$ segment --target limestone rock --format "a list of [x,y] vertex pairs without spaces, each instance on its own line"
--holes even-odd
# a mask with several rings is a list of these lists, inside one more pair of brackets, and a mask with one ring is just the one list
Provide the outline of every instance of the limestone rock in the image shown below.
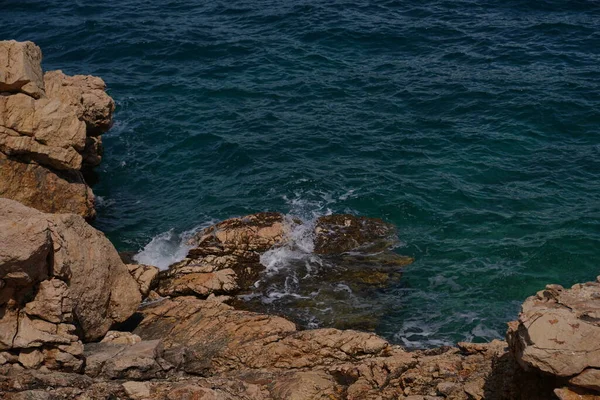
[[343,390],[337,384],[334,378],[329,374],[324,371],[312,371],[302,372],[302,371],[282,376],[274,382],[270,391],[273,399],[282,400],[297,400],[312,399],[316,400],[321,399],[325,400],[342,399],[341,395]]
[[569,383],[573,385],[600,392],[600,369],[588,368],[578,375],[570,379]]
[[77,118],[72,108],[57,101],[44,98],[37,100],[23,94],[17,94],[9,96],[0,96],[0,150],[8,155],[20,156],[57,169],[69,169],[80,170],[82,158],[79,153],[84,149],[86,137],[85,124]]
[[16,200],[27,206],[49,213],[71,213],[79,215],[88,220],[94,219],[96,213],[94,207],[95,203],[93,191],[87,186],[80,171],[53,171],[34,162],[23,162],[0,153],[0,197]]
[[600,345],[598,341],[600,332],[600,283],[596,282],[575,285],[569,290],[557,285],[548,285],[546,289],[529,298],[524,302],[518,321],[510,325],[507,337],[514,355],[524,367],[538,370],[561,377],[570,377],[580,373],[587,368],[600,368]]
[[64,322],[72,322],[72,317],[73,303],[69,293],[68,285],[65,282],[58,279],[52,279],[41,282],[39,286],[38,291],[33,301],[27,303],[24,309],[26,314],[32,317],[36,317],[56,324]]
[[172,367],[162,358],[163,352],[163,347],[159,340],[143,341],[132,345],[124,344],[102,343],[90,343],[85,346],[86,364],[86,374],[93,377],[102,376],[111,379],[128,379],[143,380],[155,378],[164,377],[166,373]]
[[165,359],[189,372],[204,373],[209,370],[213,372],[222,372],[245,368],[275,368],[279,369],[296,368],[308,368],[359,359],[385,353],[389,346],[386,341],[372,334],[353,331],[341,331],[334,329],[324,329],[296,332],[294,324],[282,318],[236,310],[225,304],[214,301],[205,301],[190,297],[178,297],[173,300],[165,300],[142,308],[140,312],[144,315],[144,319],[134,332],[145,340],[162,339],[166,350]]
[[87,224],[83,218],[72,214],[58,214],[48,216],[57,226],[52,231],[54,249],[53,271],[57,277],[69,278],[69,287],[74,304],[74,311],[83,332],[83,340],[88,341],[101,339],[114,323],[123,322],[133,314],[142,300],[137,284],[121,260],[116,250],[104,234]]
[[283,241],[285,236],[285,228],[283,215],[276,213],[259,213],[244,217],[229,219],[203,230],[190,240],[191,249],[184,260],[171,266],[169,270],[160,272],[158,293],[164,296],[173,295],[185,295],[194,294],[205,297],[212,293],[221,294],[227,294],[248,287],[258,279],[259,273],[265,268],[260,263],[260,254]]
[[[3,288],[0,292],[7,292],[10,286],[24,285],[29,286],[47,278],[50,272],[48,263],[48,259],[52,250],[52,242],[48,224],[39,212],[30,212],[28,208],[15,201],[0,199],[0,278],[8,287]],[[0,301],[0,305],[4,302]]]
[[143,297],[146,297],[154,286],[156,282],[158,276],[159,270],[157,267],[147,265],[139,264],[126,264],[129,272],[138,284],[141,293]]
[[135,344],[141,342],[141,338],[137,335],[127,332],[113,331],[109,331],[101,341],[101,343],[124,344],[131,344],[129,345]]
[[42,53],[39,47],[33,43],[28,41],[24,42],[19,42],[12,40],[7,41],[0,41],[0,92],[20,93],[24,93],[35,98],[39,98],[44,96],[44,84],[42,71],[41,67]]
[[95,135],[106,131],[112,126],[112,120],[115,104],[112,98],[105,93],[106,87],[104,82],[101,78],[92,76],[80,75],[70,76],[66,75],[60,70],[45,72],[44,79],[46,91],[46,95],[50,98],[59,100],[63,103],[72,106],[76,111],[78,118],[86,123],[89,135]]
[[[0,306],[5,303],[5,310],[0,318],[0,348],[26,348],[40,346],[46,343],[67,345],[78,338],[70,333],[76,328],[69,324],[73,313],[85,340],[101,339],[113,323],[124,321],[135,312],[141,300],[137,285],[122,262],[113,246],[103,234],[87,224],[83,218],[72,214],[46,214],[12,200],[0,198],[0,268],[2,281],[5,287],[0,290]],[[38,287],[33,286],[44,280]]]

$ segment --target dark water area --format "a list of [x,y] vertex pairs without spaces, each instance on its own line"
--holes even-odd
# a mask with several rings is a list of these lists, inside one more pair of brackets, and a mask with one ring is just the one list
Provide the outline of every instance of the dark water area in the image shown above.
[[396,285],[374,292],[369,300],[384,310],[375,330],[389,340],[411,346],[428,346],[464,340],[484,341],[503,336],[506,322],[516,317],[521,302],[548,283],[570,284],[594,279],[600,272],[600,1],[592,1],[334,1],[123,1],[119,2],[0,0],[0,39],[33,40],[44,50],[44,69],[60,69],[69,74],[101,75],[118,106],[113,129],[104,136],[105,155],[94,190],[99,202],[97,226],[122,250],[145,250],[145,258],[164,264],[181,252],[179,234],[217,220],[264,210],[280,211],[307,219],[333,211],[381,218],[396,225],[403,245],[395,251],[415,258]]

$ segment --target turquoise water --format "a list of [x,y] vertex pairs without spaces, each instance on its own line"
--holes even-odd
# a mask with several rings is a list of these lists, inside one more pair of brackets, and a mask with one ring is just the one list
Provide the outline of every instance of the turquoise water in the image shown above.
[[114,128],[104,138],[106,152],[94,190],[99,199],[97,226],[122,250],[141,250],[154,238],[146,253],[163,263],[178,249],[179,234],[220,219],[268,209],[308,217],[329,212],[346,212],[382,218],[397,225],[404,245],[397,251],[417,258],[406,270],[401,285],[380,291],[372,298],[386,309],[377,331],[394,342],[421,347],[465,340],[486,340],[503,336],[506,322],[515,318],[522,300],[549,283],[569,284],[594,279],[600,272],[600,3],[596,1],[334,1],[132,1],[112,2],[3,0],[0,7],[0,39],[34,40],[45,51],[44,68],[102,76],[118,105]]

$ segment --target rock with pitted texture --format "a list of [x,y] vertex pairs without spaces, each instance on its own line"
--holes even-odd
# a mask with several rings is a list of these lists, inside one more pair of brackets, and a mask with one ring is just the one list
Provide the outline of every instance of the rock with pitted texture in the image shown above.
[[524,368],[538,370],[562,378],[570,378],[570,383],[590,389],[600,388],[600,341],[600,283],[596,281],[575,285],[568,290],[559,285],[548,285],[546,289],[529,298],[524,302],[518,321],[511,323],[507,335],[512,351],[517,359]]
[[102,233],[91,227],[81,217],[71,214],[46,214],[12,200],[0,198],[0,350],[17,357],[1,357],[8,363],[18,363],[25,367],[34,368],[44,364],[47,368],[79,371],[83,364],[83,349],[80,339],[89,340],[101,338],[115,322],[123,322],[134,313],[141,300],[137,285],[120,259],[116,251]]
[[93,192],[85,182],[80,171],[56,171],[49,169],[34,162],[24,162],[0,153],[0,197],[16,200],[27,206],[49,213],[71,213],[79,215],[88,220],[93,220],[96,214],[94,206],[95,202]]
[[42,53],[39,47],[30,41],[23,42],[19,42],[12,40],[0,41],[0,92],[19,93],[23,93],[35,98],[39,98],[44,96],[44,84],[43,75],[41,67]]

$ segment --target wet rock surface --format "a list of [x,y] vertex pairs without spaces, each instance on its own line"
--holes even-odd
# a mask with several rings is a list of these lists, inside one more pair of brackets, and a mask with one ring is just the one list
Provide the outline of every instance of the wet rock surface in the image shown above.
[[231,300],[236,307],[254,311],[283,315],[306,327],[324,326],[373,330],[377,325],[380,312],[376,305],[364,301],[372,291],[398,284],[402,267],[411,263],[413,259],[398,254],[392,250],[398,243],[395,229],[381,220],[347,215],[335,215],[319,218],[313,223],[293,219],[277,213],[259,213],[222,222],[206,229],[190,240],[191,249],[185,259],[159,274],[157,292],[163,296],[193,295],[204,298],[210,295],[239,295]]

